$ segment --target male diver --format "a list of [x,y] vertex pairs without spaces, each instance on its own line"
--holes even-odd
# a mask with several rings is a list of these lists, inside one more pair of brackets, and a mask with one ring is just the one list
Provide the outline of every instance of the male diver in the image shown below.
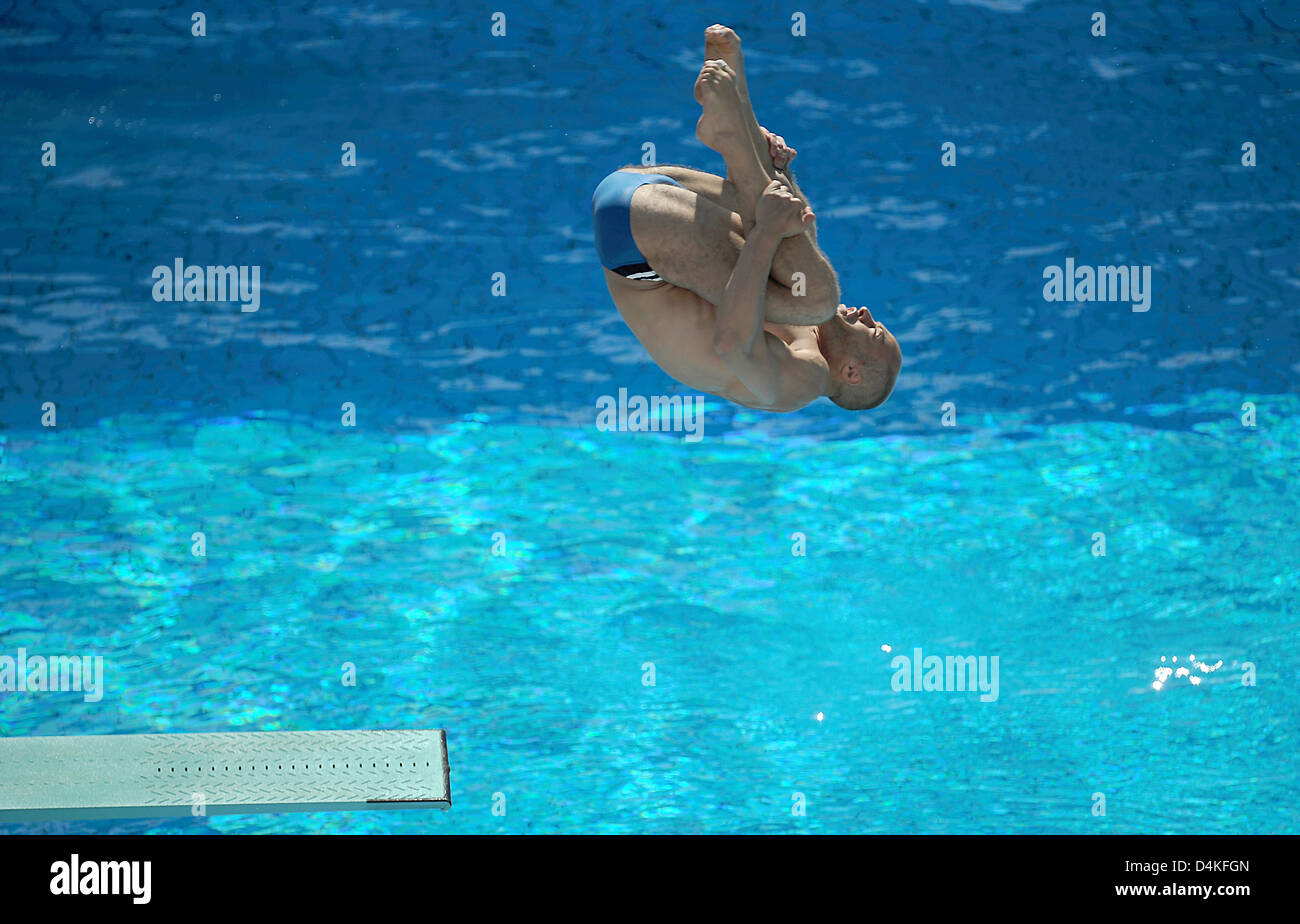
[[787,169],[796,152],[757,123],[749,99],[739,38],[732,29],[717,24],[706,29],[705,60],[694,89],[703,110],[696,136],[725,159],[727,178],[681,166],[624,167],[603,179],[592,196],[595,241],[611,296],[629,328],[664,372],[691,388],[708,392],[751,408],[780,412],[794,411],[824,395],[843,408],[857,410],[878,407],[891,393],[902,363],[896,338],[865,309],[841,305],[837,276],[816,242],[815,215]]

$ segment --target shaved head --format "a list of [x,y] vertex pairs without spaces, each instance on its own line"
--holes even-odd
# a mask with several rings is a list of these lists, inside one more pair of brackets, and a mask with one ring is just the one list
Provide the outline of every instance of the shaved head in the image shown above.
[[842,381],[830,400],[846,410],[863,410],[875,408],[884,403],[892,392],[901,368],[901,353],[895,344],[894,350],[882,361],[877,361],[864,365],[861,371],[861,379],[856,383]]

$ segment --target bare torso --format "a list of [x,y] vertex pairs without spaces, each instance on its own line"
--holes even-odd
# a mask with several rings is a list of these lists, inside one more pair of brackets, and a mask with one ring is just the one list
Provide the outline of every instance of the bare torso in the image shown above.
[[740,381],[713,349],[716,307],[692,291],[666,283],[631,280],[605,269],[606,284],[622,318],[647,352],[666,374],[687,386],[751,408],[780,412],[798,410],[822,392],[816,383],[825,381],[829,371],[819,348],[813,327],[764,323],[766,335],[779,341],[786,375],[782,376],[781,396],[771,404],[762,404]]

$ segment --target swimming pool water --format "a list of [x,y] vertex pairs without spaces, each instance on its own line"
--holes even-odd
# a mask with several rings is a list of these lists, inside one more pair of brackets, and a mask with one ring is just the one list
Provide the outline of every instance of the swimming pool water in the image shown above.
[[[0,25],[9,170],[0,187],[0,651],[102,653],[108,681],[100,703],[70,693],[0,694],[0,733],[11,735],[445,726],[455,804],[450,813],[317,814],[5,826],[11,831],[302,832],[1296,832],[1300,436],[1296,133],[1300,78],[1296,15],[1285,8],[1138,5],[1093,39],[1086,15],[1044,4],[991,2],[809,10],[809,36],[791,37],[786,13],[556,4],[510,17],[507,37],[493,39],[485,13],[458,7],[231,6],[197,43],[183,14],[102,7],[9,11]],[[742,33],[759,120],[788,137],[848,302],[866,304],[899,335],[906,361],[896,394],[878,411],[852,416],[824,402],[794,416],[763,415],[707,400],[703,439],[597,430],[594,405],[605,393],[688,394],[651,364],[609,305],[590,238],[591,187],[653,141],[660,161],[721,168],[693,137],[702,28],[718,18]],[[153,302],[150,270],[174,260],[262,267],[262,307]],[[1152,307],[1043,301],[1042,268],[1065,261],[1151,265]],[[999,658],[999,694],[894,691],[892,658],[913,652]],[[1193,655],[1213,670],[1154,682]],[[939,166],[941,141],[957,143],[958,167]],[[57,141],[58,166],[39,166],[43,141]],[[341,167],[339,145],[351,140],[360,165]],[[44,401],[57,405],[57,428],[40,426]],[[1240,165],[1245,140],[1256,143],[1258,166]]]

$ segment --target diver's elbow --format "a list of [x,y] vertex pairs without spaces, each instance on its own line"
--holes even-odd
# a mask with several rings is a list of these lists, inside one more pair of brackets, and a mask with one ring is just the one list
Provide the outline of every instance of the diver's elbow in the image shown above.
[[724,358],[737,355],[741,352],[743,347],[742,338],[737,331],[726,329],[717,329],[714,334],[712,344],[713,351],[719,356]]

